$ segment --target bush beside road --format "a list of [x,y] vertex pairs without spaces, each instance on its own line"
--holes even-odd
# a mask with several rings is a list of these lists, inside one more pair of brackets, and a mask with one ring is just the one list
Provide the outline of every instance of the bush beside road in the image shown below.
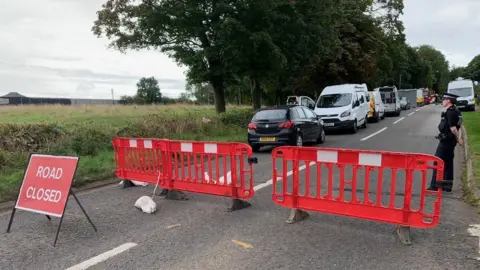
[[112,143],[113,137],[144,137],[191,140],[234,141],[241,142],[246,140],[245,130],[252,116],[252,110],[247,107],[230,107],[227,113],[216,115],[214,107],[206,106],[188,106],[177,105],[173,106],[36,106],[6,107],[0,108],[0,202],[15,199],[25,169],[27,165],[29,153],[34,152],[48,154],[81,156],[74,187],[78,187],[90,183],[105,180],[114,177],[114,161]]

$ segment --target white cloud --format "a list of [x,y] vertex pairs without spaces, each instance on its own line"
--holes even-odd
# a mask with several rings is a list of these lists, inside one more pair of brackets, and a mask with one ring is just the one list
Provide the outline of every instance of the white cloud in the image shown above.
[[480,35],[477,33],[480,28],[480,0],[404,0],[405,9],[403,19],[406,31],[407,42],[414,46],[428,44],[432,45],[444,53],[451,66],[466,66],[476,55],[480,54]]
[[[110,98],[112,87],[116,96],[134,93],[136,83],[141,76],[154,76],[159,80],[163,94],[171,96],[176,96],[185,89],[185,68],[179,67],[168,57],[158,52],[149,51],[121,53],[106,48],[108,41],[94,36],[90,29],[96,17],[96,12],[106,0],[1,0],[0,21],[0,95],[12,91],[19,92],[28,96],[54,96]],[[404,0],[405,8],[404,22],[406,27],[407,41],[412,45],[431,44],[443,52],[452,65],[466,65],[476,55],[480,53],[480,36],[478,32],[480,25],[480,0]]]
[[155,76],[159,81],[163,93],[168,96],[178,96],[185,88],[185,68],[180,67],[165,55],[155,51],[129,52],[125,54],[107,49],[108,40],[98,39],[90,30],[96,17],[96,12],[105,0],[85,0],[81,1],[65,0],[2,0],[2,9],[0,9],[0,84],[0,93],[15,91],[30,96],[57,96],[111,98],[110,88],[113,88],[116,96],[134,93],[138,79],[144,76]]

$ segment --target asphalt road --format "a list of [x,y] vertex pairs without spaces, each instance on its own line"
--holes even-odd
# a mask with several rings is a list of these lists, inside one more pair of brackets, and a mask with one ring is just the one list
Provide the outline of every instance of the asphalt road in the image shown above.
[[[188,194],[189,201],[170,201],[156,196],[157,212],[152,215],[144,214],[133,206],[138,197],[152,194],[153,186],[120,189],[117,185],[82,193],[78,197],[99,230],[95,233],[73,200],[69,201],[56,249],[52,245],[59,220],[55,218],[50,222],[42,215],[18,211],[10,233],[0,234],[0,269],[86,269],[81,266],[91,265],[91,269],[460,269],[464,270],[480,268],[478,257],[479,239],[467,233],[469,226],[480,222],[475,210],[461,200],[461,188],[458,179],[461,175],[461,157],[457,160],[454,192],[443,197],[441,223],[433,229],[412,229],[412,246],[406,246],[400,243],[395,234],[395,226],[387,224],[319,213],[311,213],[310,217],[295,224],[284,223],[290,211],[272,203],[271,171],[272,165],[269,148],[256,155],[260,162],[254,166],[255,185],[258,187],[250,208],[234,212],[225,212],[230,203],[228,199],[204,195]],[[328,135],[326,143],[319,147],[369,149],[433,154],[437,143],[434,138],[441,108],[431,105],[417,110],[404,111],[400,117],[389,117],[379,123],[372,123],[354,135]],[[0,215],[0,226],[6,229],[10,213]],[[462,155],[457,148],[457,158]],[[314,176],[316,170],[312,169],[310,173]]]

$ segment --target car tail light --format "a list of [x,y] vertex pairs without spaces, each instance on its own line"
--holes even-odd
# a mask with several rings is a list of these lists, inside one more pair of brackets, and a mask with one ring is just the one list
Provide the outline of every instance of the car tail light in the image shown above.
[[256,124],[252,123],[249,123],[248,128],[248,130],[255,130],[257,128]]
[[293,127],[294,123],[290,121],[288,122],[287,122],[280,124],[280,126],[278,127],[282,128],[286,128],[288,129]]

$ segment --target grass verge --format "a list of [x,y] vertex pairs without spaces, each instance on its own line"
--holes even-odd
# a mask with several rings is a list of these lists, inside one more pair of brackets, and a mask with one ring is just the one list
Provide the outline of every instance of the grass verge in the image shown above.
[[218,141],[246,142],[246,128],[252,116],[252,109],[239,107],[229,107],[227,113],[216,115],[213,107],[201,106],[177,106],[38,106],[0,107],[0,202],[15,199],[28,161],[29,153],[37,153],[80,156],[80,161],[74,185],[78,187],[91,183],[113,178],[115,169],[112,144],[113,137],[139,137],[162,138],[181,140]]
[[[477,189],[480,188],[480,112],[473,112],[463,113],[464,125],[466,129],[468,136],[468,145],[467,145],[469,152],[469,157],[471,160],[473,168],[474,185],[476,185]],[[469,187],[468,179],[467,174],[467,170],[464,170],[464,176],[463,174],[464,184],[464,194],[466,201],[472,205],[478,205],[479,201],[473,192]]]

